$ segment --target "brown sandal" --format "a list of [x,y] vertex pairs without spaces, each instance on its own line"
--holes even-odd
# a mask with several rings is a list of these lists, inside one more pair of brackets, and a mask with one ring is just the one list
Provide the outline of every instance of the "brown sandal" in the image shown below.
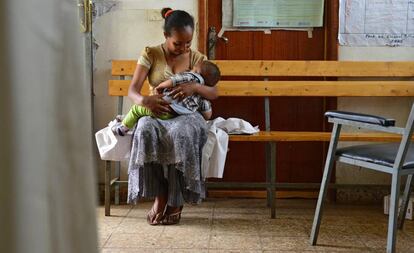
[[178,224],[180,222],[182,209],[183,209],[183,206],[181,206],[178,212],[176,212],[169,214],[164,214],[164,217],[161,222],[164,225],[171,225]]
[[147,221],[149,225],[157,225],[161,224],[164,218],[164,216],[163,211],[162,211],[158,213],[155,211],[153,207],[152,207],[148,213],[147,216]]

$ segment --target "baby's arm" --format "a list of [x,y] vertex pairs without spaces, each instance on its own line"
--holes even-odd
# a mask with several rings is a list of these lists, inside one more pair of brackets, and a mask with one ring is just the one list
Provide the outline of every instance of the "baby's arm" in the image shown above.
[[209,120],[211,118],[212,114],[212,110],[204,112],[201,112],[201,113],[205,120]]
[[199,112],[201,113],[205,120],[209,120],[211,118],[212,114],[212,109],[211,102],[205,99],[203,99],[202,98],[201,103],[199,106]]
[[164,89],[172,88],[176,86],[181,84],[194,82],[195,80],[194,76],[187,72],[182,72],[184,73],[179,73],[173,76],[169,79],[159,84],[156,88],[157,93],[160,94],[162,93]]
[[173,81],[171,79],[167,79],[169,80],[164,81],[157,86],[156,89],[157,93],[160,94],[162,93],[164,89],[171,88],[173,87]]

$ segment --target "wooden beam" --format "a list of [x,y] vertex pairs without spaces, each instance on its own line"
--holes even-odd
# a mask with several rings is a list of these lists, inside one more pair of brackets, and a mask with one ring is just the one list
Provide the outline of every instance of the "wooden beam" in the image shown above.
[[[233,197],[236,198],[266,198],[266,191],[256,190],[216,190],[208,189],[208,197],[213,198]],[[319,191],[275,191],[275,198],[281,199],[286,198],[295,198],[316,199],[318,196]]]
[[[283,76],[300,76],[304,77],[308,76],[323,77],[414,77],[414,62],[364,62],[330,61],[271,61],[249,60],[216,60],[215,62],[219,67],[223,76],[260,76],[264,77]],[[117,76],[123,75],[132,76],[136,67],[137,60],[112,60],[112,75]]]
[[[235,141],[242,142],[247,141],[251,142],[274,141],[288,141],[292,142],[305,141],[323,141],[330,142],[331,132],[309,132],[287,131],[262,131],[258,133],[250,135],[229,135],[230,141]],[[340,141],[361,141],[384,142],[397,142],[401,140],[401,135],[384,133],[372,132],[368,133],[356,132],[343,132],[340,136]]]
[[218,85],[219,93],[220,96],[300,96],[335,97],[339,96],[344,97],[361,97],[384,96],[414,96],[414,81],[220,81]]
[[[108,89],[108,94],[111,96],[128,96],[128,91],[131,81],[132,80],[109,80]],[[149,95],[149,84],[147,80],[146,80],[143,85],[141,93],[143,95]]]
[[224,75],[233,76],[261,76],[265,77],[278,76],[305,76],[328,77],[414,77],[414,62],[369,62],[325,61],[262,61],[222,60],[220,61],[215,61]]
[[111,75],[115,76],[119,76],[123,75],[127,76],[131,76],[133,75],[137,64],[137,60],[112,60],[112,62]]
[[[339,96],[344,97],[381,97],[388,96],[399,97],[414,96],[414,81],[219,81],[218,86],[219,96],[300,96],[335,97]],[[127,96],[130,80],[109,80],[109,95],[114,96]],[[149,84],[145,82],[143,88],[143,95],[149,94],[148,88]]]

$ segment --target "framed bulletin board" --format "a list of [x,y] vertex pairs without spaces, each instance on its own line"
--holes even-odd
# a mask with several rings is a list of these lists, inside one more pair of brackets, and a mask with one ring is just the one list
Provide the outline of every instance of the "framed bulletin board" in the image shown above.
[[324,0],[233,0],[233,8],[232,27],[259,27],[292,28],[319,27],[323,27],[323,20]]

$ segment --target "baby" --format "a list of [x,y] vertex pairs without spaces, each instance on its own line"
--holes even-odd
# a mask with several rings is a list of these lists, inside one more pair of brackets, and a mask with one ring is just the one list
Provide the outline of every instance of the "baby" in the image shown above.
[[112,128],[113,134],[124,136],[138,121],[142,116],[150,116],[159,118],[164,120],[166,119],[170,119],[178,115],[181,115],[193,113],[197,111],[201,113],[203,117],[207,120],[212,116],[212,109],[210,101],[209,101],[197,94],[190,95],[182,100],[174,99],[170,96],[171,88],[184,83],[194,82],[212,87],[216,85],[220,78],[220,70],[215,64],[209,61],[204,61],[198,65],[190,72],[185,72],[174,75],[169,79],[161,83],[156,87],[156,91],[165,95],[163,99],[170,103],[170,107],[174,113],[167,113],[156,116],[146,107],[138,105],[133,105],[128,113],[122,121],[122,123],[116,125]]

